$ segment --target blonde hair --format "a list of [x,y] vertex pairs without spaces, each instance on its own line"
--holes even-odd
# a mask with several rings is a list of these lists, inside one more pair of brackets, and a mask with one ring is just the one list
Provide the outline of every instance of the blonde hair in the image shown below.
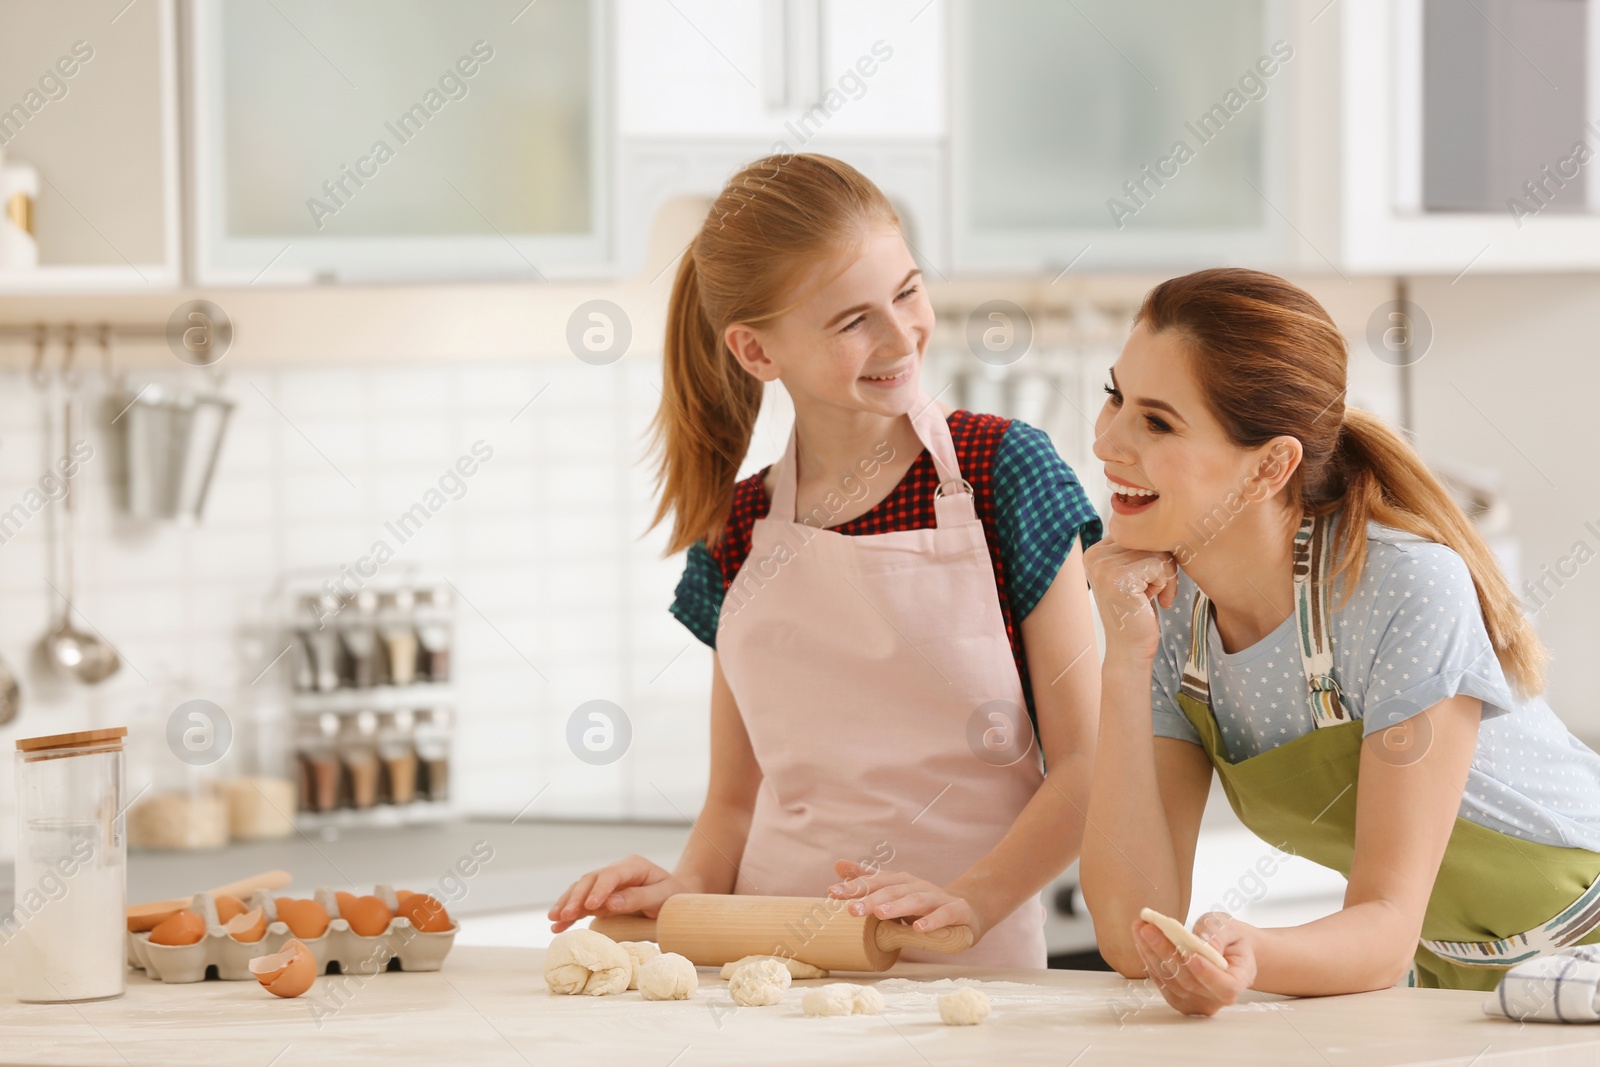
[[672,516],[668,556],[702,540],[715,541],[726,523],[738,470],[747,452],[763,395],[763,383],[740,366],[722,338],[727,325],[768,322],[785,312],[796,282],[811,268],[850,245],[874,225],[899,226],[899,220],[883,193],[858,171],[837,159],[817,154],[778,154],[755,160],[725,185],[680,263],[670,299],[664,349],[662,401],[651,424],[652,450],[657,454],[656,485],[660,498],[650,529]]
[[1342,511],[1333,578],[1345,577],[1341,607],[1352,596],[1365,562],[1369,519],[1449,547],[1461,556],[1470,571],[1489,638],[1508,679],[1524,696],[1542,692],[1547,653],[1477,528],[1403,437],[1371,413],[1346,406],[1346,344],[1326,311],[1309,293],[1274,275],[1238,268],[1217,268],[1170,279],[1148,293],[1135,319],[1153,332],[1172,330],[1187,341],[1200,389],[1232,441],[1241,448],[1256,448],[1283,434],[1300,441],[1304,458],[1286,486],[1286,501],[1304,513],[1324,515]]

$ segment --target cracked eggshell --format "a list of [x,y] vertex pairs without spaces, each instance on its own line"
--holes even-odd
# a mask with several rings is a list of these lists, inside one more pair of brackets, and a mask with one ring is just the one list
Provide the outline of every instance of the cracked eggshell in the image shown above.
[[216,913],[218,922],[224,925],[234,918],[250,910],[240,898],[225,894],[219,894],[211,898],[213,907]]
[[313,984],[317,973],[317,964],[309,949],[297,939],[290,939],[280,952],[258,957],[250,961],[249,968],[263,988],[273,995],[284,998],[298,997],[308,991]]
[[222,923],[222,929],[236,941],[247,943],[256,943],[261,941],[267,932],[268,923],[264,911],[258,907],[248,911],[240,913]]

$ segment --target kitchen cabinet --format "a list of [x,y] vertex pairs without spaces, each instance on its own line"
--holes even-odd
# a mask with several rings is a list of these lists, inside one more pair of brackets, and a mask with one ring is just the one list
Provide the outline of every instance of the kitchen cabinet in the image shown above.
[[0,152],[6,164],[28,164],[38,172],[38,195],[31,209],[40,265],[24,270],[0,271],[0,292],[143,290],[176,285],[181,273],[178,134],[173,1],[161,0],[130,6],[123,0],[95,0],[76,4],[7,4],[0,42]]
[[201,284],[490,278],[538,280],[604,274],[610,255],[610,4],[604,0],[551,0],[530,6],[504,2],[440,5],[417,0],[359,0],[333,5],[296,0],[197,0],[190,36],[194,271]]
[[945,0],[883,0],[870,4],[823,0],[618,0],[618,124],[622,138],[740,138],[762,143],[764,152],[780,141],[794,152],[819,135],[909,140],[941,138],[945,130]]
[[1600,108],[1600,5],[1591,0],[1481,0],[1468,6],[1434,0],[1347,0],[1338,7],[1342,105],[1337,218],[1338,259],[1351,270],[1460,274],[1467,272],[1592,269],[1600,266]]
[[1080,269],[1280,261],[1286,256],[1286,221],[1275,207],[1287,198],[1287,85],[1295,78],[1296,45],[1284,39],[1285,10],[1276,0],[1220,0],[1182,5],[1160,0],[1084,0],[1071,4],[1037,0],[952,0],[951,75],[952,246],[954,267],[964,273],[1059,272],[1081,259]]

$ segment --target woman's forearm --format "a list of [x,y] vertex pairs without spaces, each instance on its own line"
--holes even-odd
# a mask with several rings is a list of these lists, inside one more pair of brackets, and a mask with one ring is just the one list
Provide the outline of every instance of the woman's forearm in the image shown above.
[[698,817],[673,873],[694,892],[724,894],[733,892],[753,816],[753,805],[742,801],[708,798]]
[[1337,995],[1392,987],[1403,977],[1415,952],[1418,934],[1414,921],[1383,900],[1353,904],[1331,915],[1300,926],[1268,929],[1252,928],[1250,935],[1258,973],[1252,987],[1265,992],[1298,996]]
[[1054,761],[1048,776],[996,846],[946,888],[968,901],[988,931],[1054,880],[1078,856],[1082,845],[1092,762],[1087,754]]
[[1132,938],[1131,925],[1143,905],[1171,914],[1183,914],[1187,905],[1156,772],[1149,689],[1150,662],[1108,657],[1103,667],[1099,743],[1084,839],[1081,886],[1103,956],[1125,974],[1143,972]]

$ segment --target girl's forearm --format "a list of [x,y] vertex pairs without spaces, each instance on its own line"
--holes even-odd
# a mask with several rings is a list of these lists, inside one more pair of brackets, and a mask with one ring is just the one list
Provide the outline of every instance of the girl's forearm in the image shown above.
[[1091,764],[1086,756],[1071,756],[1050,768],[1050,773],[996,846],[946,888],[969,902],[987,931],[1052,882],[1077,857],[1082,846]]
[[732,893],[737,879],[739,863],[747,841],[753,815],[753,806],[742,802],[708,799],[699,814],[673,874],[694,892],[722,894]]
[[1093,919],[1100,950],[1123,973],[1143,970],[1132,942],[1131,925],[1143,905],[1171,914],[1180,914],[1187,908],[1156,772],[1149,692],[1150,662],[1126,662],[1108,657],[1103,667],[1099,742],[1084,841],[1081,885],[1087,907]]
[[1370,901],[1351,905],[1331,915],[1300,926],[1268,929],[1251,928],[1250,936],[1258,973],[1252,987],[1265,992],[1298,996],[1337,995],[1392,987],[1403,977],[1414,956],[1418,934],[1415,923],[1385,901]]

